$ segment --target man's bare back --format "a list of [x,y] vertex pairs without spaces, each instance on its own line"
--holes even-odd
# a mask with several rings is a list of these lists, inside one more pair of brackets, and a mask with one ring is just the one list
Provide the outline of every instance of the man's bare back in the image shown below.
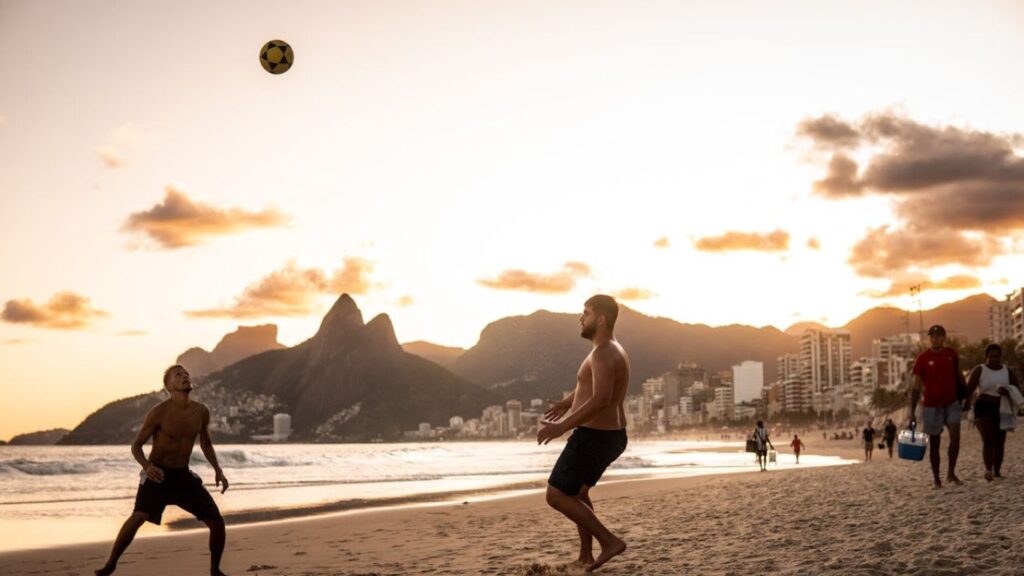
[[575,413],[594,393],[594,372],[593,363],[595,358],[612,366],[613,379],[612,384],[612,402],[598,412],[595,416],[584,422],[582,426],[602,430],[619,430],[626,427],[626,419],[623,404],[626,396],[630,374],[630,361],[625,351],[617,341],[613,340],[594,348],[582,363],[578,371],[577,382],[573,396],[573,401],[569,413]]

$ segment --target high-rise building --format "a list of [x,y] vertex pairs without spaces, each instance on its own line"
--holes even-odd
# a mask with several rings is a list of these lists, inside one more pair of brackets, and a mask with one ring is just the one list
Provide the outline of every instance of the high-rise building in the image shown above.
[[677,370],[682,388],[685,389],[690,387],[697,382],[707,383],[707,370],[696,363],[689,362],[679,364]]
[[760,398],[764,383],[764,371],[762,362],[748,360],[732,367],[734,399],[734,403],[748,403]]
[[810,329],[802,333],[800,341],[800,358],[801,378],[810,388],[812,401],[815,410],[821,412],[827,410],[826,396],[833,391],[845,389],[849,380],[849,373],[852,357],[851,336],[849,332],[844,330],[826,330]]
[[800,376],[800,366],[799,362],[800,356],[796,353],[789,353],[781,356],[777,357],[777,374],[776,378],[778,382],[783,382],[791,378],[796,378]]
[[808,411],[813,407],[810,389],[806,382],[799,378],[792,378],[782,382],[782,391],[784,411],[792,413],[800,413]]
[[1014,294],[1009,294],[1005,300],[997,300],[992,302],[989,307],[989,339],[993,342],[1000,343],[1014,337],[1014,321],[1013,312],[1015,307]]
[[713,412],[709,416],[720,421],[727,421],[733,418],[735,403],[732,386],[722,386],[714,390]]
[[517,400],[510,400],[506,402],[506,406],[509,428],[513,432],[519,430],[522,426],[522,403]]
[[283,413],[278,413],[273,416],[273,439],[276,441],[280,441],[287,440],[291,432],[291,418],[289,414]]
[[903,387],[908,374],[921,348],[921,336],[916,333],[902,333],[874,340],[872,344],[873,356],[881,361],[885,366],[879,370],[881,374],[877,379],[878,385],[890,390],[897,390]]

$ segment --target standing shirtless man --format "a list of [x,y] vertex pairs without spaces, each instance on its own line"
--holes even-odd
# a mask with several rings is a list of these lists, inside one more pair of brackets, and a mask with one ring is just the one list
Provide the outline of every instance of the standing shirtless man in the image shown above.
[[[548,480],[547,503],[576,524],[580,538],[580,554],[578,560],[589,573],[626,550],[626,543],[608,530],[595,515],[589,493],[608,466],[622,454],[627,444],[623,403],[629,382],[630,362],[622,346],[615,340],[613,332],[618,313],[618,305],[612,297],[598,294],[586,301],[580,320],[582,337],[591,341],[594,347],[580,367],[574,392],[563,400],[552,404],[541,423],[537,438],[539,444],[545,444],[569,431],[573,431]],[[592,548],[594,537],[601,546],[601,554],[594,560]]]
[[[94,572],[98,576],[108,576],[115,571],[118,560],[134,538],[138,529],[147,521],[160,525],[163,509],[169,504],[178,506],[191,513],[210,528],[211,576],[224,576],[219,567],[226,540],[224,522],[216,504],[198,476],[189,470],[188,465],[197,435],[203,453],[215,471],[217,486],[223,485],[222,494],[228,489],[228,481],[218,463],[208,429],[210,414],[207,407],[190,399],[192,384],[189,373],[181,365],[173,365],[164,372],[164,385],[171,397],[150,410],[131,447],[132,454],[142,468],[133,514],[125,521],[117,537],[107,564]],[[149,458],[144,457],[143,447],[151,436],[153,440]]]

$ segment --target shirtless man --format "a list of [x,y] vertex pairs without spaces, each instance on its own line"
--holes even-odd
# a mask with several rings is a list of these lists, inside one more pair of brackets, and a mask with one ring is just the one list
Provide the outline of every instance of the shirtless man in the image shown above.
[[[133,514],[124,523],[117,537],[107,564],[94,572],[98,576],[108,576],[115,571],[117,562],[134,538],[138,529],[147,521],[160,525],[163,509],[169,504],[176,505],[191,513],[210,528],[211,576],[224,576],[219,567],[225,544],[225,525],[215,502],[204,487],[200,478],[187,468],[197,435],[203,453],[215,471],[217,485],[222,487],[222,494],[228,489],[228,481],[218,463],[208,429],[210,414],[207,406],[189,399],[192,386],[190,375],[184,367],[175,364],[164,372],[164,385],[171,397],[150,410],[131,447],[132,454],[142,468]],[[151,436],[153,440],[149,458],[144,457],[143,447]]]
[[[611,296],[597,295],[586,301],[580,321],[582,337],[594,343],[592,350],[580,367],[574,392],[562,401],[553,402],[536,437],[539,444],[545,444],[569,431],[573,431],[548,480],[547,503],[576,524],[580,538],[580,552],[578,560],[589,573],[626,550],[626,543],[608,530],[595,515],[589,493],[608,466],[622,454],[627,444],[623,403],[629,382],[630,362],[623,348],[614,338],[613,332],[619,307]],[[601,546],[601,553],[595,561],[592,549],[594,537]]]

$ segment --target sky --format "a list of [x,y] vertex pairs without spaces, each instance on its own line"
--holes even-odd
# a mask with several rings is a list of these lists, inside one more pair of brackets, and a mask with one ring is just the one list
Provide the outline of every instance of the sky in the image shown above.
[[[540,309],[575,312],[592,293],[609,292],[640,312],[696,323],[788,326],[803,319],[841,325],[873,305],[915,305],[908,287],[923,284],[922,305],[929,307],[984,291],[999,298],[1024,282],[1024,114],[1019,57],[1024,51],[1024,6],[1014,1],[946,2],[728,2],[665,1],[203,2],[151,3],[0,0],[0,227],[0,364],[3,368],[0,438],[38,429],[73,426],[107,401],[160,388],[161,371],[189,346],[211,347],[239,325],[276,323],[282,343],[295,345],[314,333],[322,315],[342,291],[352,294],[366,317],[390,314],[400,340],[471,347],[487,322]],[[296,59],[289,72],[272,76],[259,65],[259,47],[272,38],[290,42]]]

